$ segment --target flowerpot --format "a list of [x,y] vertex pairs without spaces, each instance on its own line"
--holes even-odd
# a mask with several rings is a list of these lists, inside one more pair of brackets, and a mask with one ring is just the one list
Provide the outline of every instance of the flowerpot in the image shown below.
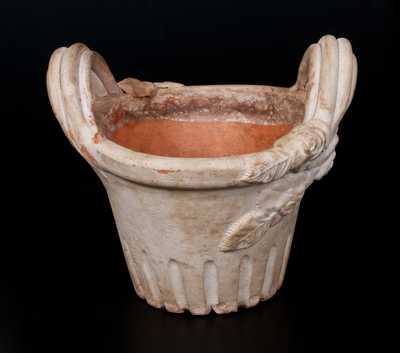
[[301,62],[297,82],[289,88],[254,85],[228,85],[188,86],[171,82],[151,83],[129,78],[117,83],[102,56],[80,43],[57,49],[51,57],[47,78],[48,92],[54,112],[69,141],[94,169],[106,188],[131,277],[137,294],[152,306],[174,312],[189,311],[193,314],[204,315],[213,310],[218,313],[229,313],[241,307],[251,307],[275,294],[282,284],[289,256],[299,205],[306,188],[316,179],[321,178],[331,167],[334,159],[338,125],[352,99],[357,75],[357,64],[348,40],[325,36],[307,49]]

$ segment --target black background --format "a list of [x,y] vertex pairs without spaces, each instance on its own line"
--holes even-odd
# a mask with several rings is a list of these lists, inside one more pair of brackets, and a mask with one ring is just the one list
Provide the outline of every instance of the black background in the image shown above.
[[[1,3],[1,110],[2,128],[3,201],[7,211],[3,213],[0,256],[0,352],[153,352],[161,350],[179,352],[307,352],[351,349],[370,340],[368,335],[355,333],[362,323],[368,323],[373,304],[366,299],[379,289],[373,252],[366,253],[374,227],[373,204],[374,182],[374,175],[364,167],[369,160],[379,158],[374,149],[376,126],[371,123],[375,117],[383,115],[382,103],[388,89],[385,81],[389,74],[384,62],[392,45],[392,30],[389,26],[392,10],[389,2],[375,0],[293,1],[140,1],[83,1],[18,1]],[[283,287],[274,298],[251,309],[224,316],[193,317],[188,314],[178,315],[151,308],[134,293],[125,263],[105,191],[90,167],[69,145],[52,113],[47,97],[45,78],[48,60],[54,49],[80,41],[102,54],[108,62],[117,80],[130,76],[149,81],[174,81],[190,84],[243,83],[288,86],[295,81],[298,65],[306,47],[327,33],[349,38],[359,62],[359,78],[353,102],[340,126],[335,166],[326,177],[312,185],[306,193],[301,206],[287,274]]]

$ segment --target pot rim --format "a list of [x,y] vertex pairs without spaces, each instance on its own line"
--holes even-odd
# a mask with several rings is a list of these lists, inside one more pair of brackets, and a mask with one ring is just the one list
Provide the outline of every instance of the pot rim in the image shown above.
[[[72,144],[93,167],[131,181],[152,186],[188,189],[208,189],[247,185],[253,183],[265,183],[281,178],[287,173],[302,169],[307,169],[307,164],[314,167],[321,165],[326,160],[324,151],[329,150],[339,122],[347,109],[353,97],[357,73],[357,63],[348,40],[327,35],[307,49],[301,62],[296,84],[289,88],[278,88],[291,91],[304,90],[306,95],[303,122],[295,126],[290,132],[276,140],[272,148],[253,153],[222,157],[190,158],[169,157],[137,152],[124,147],[101,135],[96,124],[92,107],[96,94],[90,80],[93,75],[108,94],[122,94],[104,59],[97,53],[80,43],[57,49],[51,57],[47,77],[47,86],[52,107],[66,135]],[[198,85],[185,87],[269,87],[264,85]],[[320,159],[321,163],[310,162]]]

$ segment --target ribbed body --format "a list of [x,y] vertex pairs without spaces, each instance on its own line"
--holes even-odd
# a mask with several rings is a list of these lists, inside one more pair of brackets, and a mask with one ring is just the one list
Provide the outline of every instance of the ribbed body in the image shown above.
[[149,304],[158,308],[163,307],[172,312],[181,312],[188,309],[192,314],[206,314],[213,310],[218,313],[226,313],[237,311],[238,307],[250,307],[273,296],[282,283],[286,268],[297,216],[298,203],[292,212],[282,218],[278,223],[266,230],[261,239],[249,248],[225,252],[218,249],[219,244],[230,225],[243,215],[252,211],[260,195],[275,194],[266,184],[211,190],[179,190],[149,187],[130,182],[110,174],[102,173],[101,177],[109,196],[128,267],[136,291],[139,296],[146,299]]

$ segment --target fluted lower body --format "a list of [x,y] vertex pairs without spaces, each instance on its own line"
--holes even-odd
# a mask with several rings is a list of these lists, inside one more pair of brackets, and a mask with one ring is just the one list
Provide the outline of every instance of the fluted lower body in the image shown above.
[[101,178],[108,192],[130,274],[137,294],[151,305],[158,308],[165,307],[168,311],[179,313],[187,310],[196,315],[204,315],[213,310],[217,313],[227,313],[237,311],[238,307],[251,307],[275,294],[282,284],[286,269],[297,216],[298,203],[290,214],[286,215],[276,224],[266,230],[264,235],[253,245],[247,248],[224,252],[217,248],[227,229],[238,217],[252,209],[260,193],[265,192],[266,185],[253,185],[249,187],[213,190],[184,190],[162,189],[135,184],[111,175],[102,173]]

